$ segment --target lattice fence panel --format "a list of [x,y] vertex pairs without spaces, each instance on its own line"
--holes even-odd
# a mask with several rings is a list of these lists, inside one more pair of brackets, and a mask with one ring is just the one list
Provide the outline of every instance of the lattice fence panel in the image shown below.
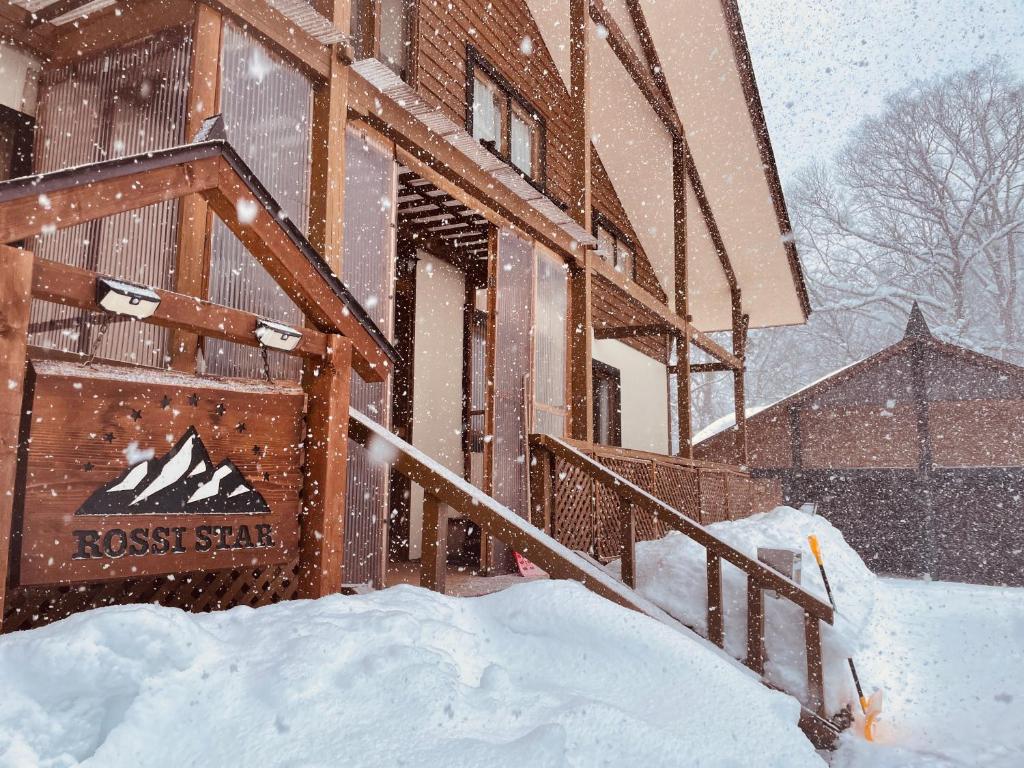
[[689,468],[663,465],[656,468],[654,488],[650,492],[655,496],[684,515],[694,520],[700,520],[700,496],[697,470]]
[[727,495],[726,475],[721,472],[702,471],[700,475],[701,513],[700,523],[707,524],[723,521],[729,519],[729,507]]
[[297,590],[297,561],[284,566],[274,566],[264,569],[200,572],[126,580],[46,587],[15,588],[9,592],[2,628],[6,632],[43,626],[81,611],[112,605],[141,604],[158,604],[194,612],[205,612],[243,605],[256,607],[294,598]]
[[584,471],[559,460],[555,464],[556,472],[554,514],[554,537],[565,546],[571,549],[593,552],[597,541],[597,531],[593,491],[594,483]]
[[[610,560],[621,556],[623,543],[621,532],[621,515],[618,497],[609,489],[601,486],[597,494],[597,507],[598,529],[597,558],[604,560]],[[612,471],[647,491],[650,482],[650,462],[598,456],[597,461]],[[653,522],[649,514],[638,511],[636,523],[637,529],[637,538],[641,538],[640,532],[646,529],[648,539],[652,537]]]

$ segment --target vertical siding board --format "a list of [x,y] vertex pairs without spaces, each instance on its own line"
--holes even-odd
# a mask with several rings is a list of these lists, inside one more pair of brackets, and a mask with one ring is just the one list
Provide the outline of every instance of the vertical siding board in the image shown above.
[[[311,168],[311,129],[313,90],[311,81],[237,25],[227,22],[224,26],[221,60],[221,107],[228,139],[302,232],[308,229],[309,187]],[[302,314],[280,287],[219,220],[214,222],[210,284],[210,300],[256,313],[292,325],[302,323]],[[222,375],[256,377],[264,373],[260,350],[214,339],[205,339],[206,371]],[[280,353],[270,353],[271,373],[276,378],[298,379],[301,363]]]
[[[396,167],[391,147],[349,128],[346,140],[346,169],[343,280],[385,334],[393,340],[395,238],[394,234]],[[389,474],[387,466],[372,459],[366,448],[350,440],[349,448],[344,581],[349,583],[382,582],[385,564]],[[390,379],[386,382],[365,382],[353,371],[351,393],[351,406],[386,427],[390,427]]]
[[[44,172],[180,144],[183,138],[187,75],[192,43],[184,30],[172,30],[134,45],[45,72],[40,83],[40,107],[34,171]],[[41,257],[97,271],[155,287],[172,288],[177,224],[177,201],[170,201],[34,238],[31,248]],[[95,315],[80,310],[36,301],[33,306],[31,343],[162,368],[166,360],[168,330],[113,318],[99,344],[94,344],[100,329]]]

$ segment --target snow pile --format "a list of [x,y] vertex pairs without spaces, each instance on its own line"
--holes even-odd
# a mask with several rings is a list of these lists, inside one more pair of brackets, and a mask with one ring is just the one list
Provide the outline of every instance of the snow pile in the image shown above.
[[[822,624],[822,635],[826,707],[832,713],[857,699],[845,659],[858,651],[872,611],[877,580],[829,521],[789,507],[779,507],[772,511],[745,519],[708,525],[713,534],[755,559],[758,547],[797,549],[802,552],[802,587],[828,601],[808,540],[810,534],[818,536],[839,612],[833,626]],[[638,592],[702,635],[707,636],[707,588],[705,548],[684,535],[673,532],[660,540],[638,543],[636,550]],[[788,600],[765,594],[765,628],[766,678],[798,697],[806,697],[806,656],[802,610]],[[725,651],[740,660],[746,657],[746,577],[739,569],[723,561],[722,572]],[[621,573],[618,560],[607,567],[616,577]]]
[[844,734],[832,768],[1019,768],[1024,762],[1024,589],[946,583],[880,579],[876,610],[870,623],[864,648],[857,657],[858,669],[866,685],[885,690],[885,705],[874,745],[866,742],[853,733]]
[[0,637],[0,766],[20,766],[252,766],[527,765],[531,766],[658,765],[736,766],[753,764],[789,768],[823,765],[797,726],[796,702],[759,685],[751,675],[690,637],[606,601],[569,582],[532,582],[485,598],[457,599],[406,586],[362,597],[335,597],[201,615],[150,606],[105,608],[78,615],[45,628]]

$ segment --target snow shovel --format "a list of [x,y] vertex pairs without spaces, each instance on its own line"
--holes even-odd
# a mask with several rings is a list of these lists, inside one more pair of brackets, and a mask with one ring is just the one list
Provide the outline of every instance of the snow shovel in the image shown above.
[[[869,741],[873,741],[875,725],[881,713],[883,695],[881,690],[876,690],[869,698],[865,696],[853,659],[847,658],[848,663],[855,685],[862,711],[865,717],[864,736]],[[816,561],[831,605],[834,611],[838,611],[824,565],[820,544],[815,535],[811,535],[807,538]]]

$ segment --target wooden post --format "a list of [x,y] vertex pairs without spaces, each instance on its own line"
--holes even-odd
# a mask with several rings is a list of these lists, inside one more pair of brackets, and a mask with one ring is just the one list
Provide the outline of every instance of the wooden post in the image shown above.
[[589,264],[594,255],[589,251],[584,254],[584,267],[570,266],[569,274],[570,356],[570,407],[571,437],[593,444],[594,438],[593,428],[592,315],[592,273]]
[[569,6],[570,80],[570,97],[572,113],[570,124],[572,128],[571,145],[578,171],[572,175],[575,182],[573,188],[574,217],[588,233],[592,227],[592,180],[591,167],[592,163],[589,112],[588,42],[591,22],[589,12],[589,0],[570,0]]
[[428,490],[424,488],[421,569],[420,585],[425,588],[442,593],[445,592],[447,565],[448,512],[444,504]]
[[[223,21],[220,13],[205,4],[196,4],[192,32],[192,57],[190,66],[185,123],[185,141],[191,141],[205,119],[217,113],[219,106],[221,39]],[[196,193],[180,198],[179,205],[175,289],[179,293],[202,298],[207,297],[210,266],[210,237],[212,215],[204,198]],[[190,373],[195,371],[200,338],[196,333],[180,329],[173,329],[170,334],[170,365],[173,369]]]
[[737,287],[732,293],[732,341],[733,353],[739,360],[739,366],[733,370],[734,388],[734,399],[736,430],[735,439],[737,458],[737,464],[744,466],[747,462],[747,448],[745,394],[745,359],[747,328],[750,317],[742,313],[740,291]]
[[[674,291],[675,313],[689,323],[691,319],[689,313],[687,284],[688,278],[686,220],[686,199],[687,157],[682,137],[673,139],[673,231],[674,253]],[[680,456],[692,459],[692,440],[690,376],[690,337],[688,329],[686,334],[676,336],[676,382],[678,434],[678,451]]]
[[629,501],[619,498],[618,502],[622,540],[621,573],[623,582],[631,588],[636,589],[635,533],[635,516],[632,505]]
[[746,662],[747,666],[759,675],[764,675],[764,598],[762,586],[755,579],[748,575],[747,580],[747,653]]
[[[343,252],[346,123],[347,119],[349,68],[343,64],[335,47],[330,58],[330,71],[325,81],[316,84],[314,93],[312,123],[309,237],[311,244],[321,252],[327,262],[338,275],[342,274]],[[350,0],[314,0],[313,7],[342,30],[349,30]]]
[[[495,385],[496,368],[497,306],[497,297],[499,274],[498,252],[499,234],[497,227],[492,225],[488,229],[488,243],[486,289],[485,371],[484,438],[482,461],[483,477],[483,492],[493,497],[494,487]],[[493,549],[492,543],[485,531],[481,531],[481,549],[480,560],[481,570],[485,572],[490,569]]]
[[302,598],[317,598],[340,590],[343,576],[345,507],[347,472],[349,401],[351,374],[351,342],[342,336],[331,335],[328,342],[328,355],[321,361],[311,361],[306,364],[303,374],[303,386],[308,399],[306,447],[306,474],[304,483],[299,557],[298,596]]
[[826,713],[824,707],[824,691],[820,629],[819,619],[806,612],[804,616],[808,688],[808,708],[824,717]]
[[708,613],[707,619],[709,640],[720,647],[724,647],[724,632],[722,594],[721,561],[720,557],[710,550],[706,550],[707,570]]
[[0,397],[0,630],[4,613],[13,531],[14,496],[18,465],[19,441],[27,360],[27,337],[31,299],[33,257],[30,252],[6,246],[0,246],[0,385],[4,394]]
[[554,459],[548,451],[540,448],[536,448],[531,451],[530,465],[531,523],[538,528],[551,533],[554,491]]

